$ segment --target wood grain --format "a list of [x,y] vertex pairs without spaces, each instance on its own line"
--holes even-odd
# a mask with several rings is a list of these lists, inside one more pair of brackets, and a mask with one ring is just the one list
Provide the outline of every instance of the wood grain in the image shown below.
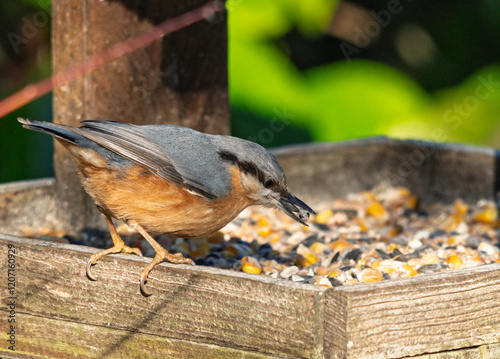
[[[192,350],[201,345],[208,345],[246,353],[286,357],[311,358],[320,358],[323,352],[324,288],[212,268],[164,264],[157,266],[150,276],[148,285],[155,295],[145,298],[139,292],[139,273],[150,259],[122,255],[110,256],[99,262],[93,272],[100,279],[95,283],[85,277],[85,262],[95,250],[85,247],[41,242],[8,236],[0,236],[0,272],[5,273],[7,243],[14,243],[18,251],[16,262],[17,268],[17,313],[44,319],[39,321],[41,337],[50,335],[54,321],[67,322],[79,327],[85,326],[121,331],[133,339],[136,335],[150,336],[155,340],[164,339],[166,350],[175,350],[170,346],[182,342],[197,343]],[[101,350],[109,350],[116,346],[116,341],[95,342],[96,338],[87,334],[92,331],[82,329],[82,343],[93,343]],[[58,345],[45,346],[57,358],[61,347],[72,345],[72,337],[68,336]],[[6,349],[6,343],[2,340],[0,347]],[[218,358],[218,354],[204,358]],[[20,326],[25,326],[20,316]],[[19,339],[19,346],[23,341],[22,335]],[[2,320],[2,332],[6,329]]]
[[57,221],[55,217],[54,185],[55,183],[54,179],[42,179],[38,180],[22,181],[0,185],[0,232],[12,234],[21,234],[21,229],[29,227],[33,228],[56,227]]
[[[82,349],[94,342],[99,354],[112,352],[111,345],[119,343],[131,350],[143,340],[148,342],[165,341],[165,350],[186,357],[196,357],[195,353],[206,353],[200,357],[218,357],[227,351],[237,357],[246,355],[311,358],[351,358],[488,359],[500,357],[500,268],[498,264],[392,281],[338,288],[330,290],[228,271],[163,264],[154,269],[149,283],[155,294],[150,299],[139,295],[138,276],[147,260],[133,256],[115,255],[105,259],[93,269],[100,281],[92,282],[85,278],[84,263],[95,249],[49,243],[0,235],[0,272],[5,273],[5,247],[8,242],[17,244],[19,251],[20,321],[40,328],[38,337],[47,338],[57,325],[66,328],[82,328],[81,342],[58,333],[58,346],[38,344],[50,353],[44,357],[93,357]],[[309,195],[304,198],[308,203],[311,198],[330,199],[339,193],[354,191],[381,178],[378,172],[398,168],[398,155],[425,143],[384,139],[371,139],[345,143],[302,146],[275,152],[284,166],[290,183]],[[495,192],[496,155],[493,150],[443,145],[436,149],[436,154],[409,178],[407,183],[412,191],[422,191],[443,177],[441,186],[448,184],[451,188],[440,195],[429,189],[427,200],[451,200],[456,196],[475,201],[480,197],[492,199]],[[54,219],[54,199],[51,194],[52,180],[0,185],[0,228],[14,231],[19,224],[50,225]],[[362,179],[363,166],[374,152],[384,159],[371,175]],[[33,352],[18,356],[3,351],[0,357],[33,357]],[[95,337],[109,334],[110,342],[96,342]],[[5,323],[0,310],[0,333],[4,333]],[[326,186],[317,186],[318,177],[326,180]],[[68,354],[71,343],[75,342],[75,354]],[[329,182],[332,175],[339,180],[336,186]],[[348,173],[340,171],[343,162]],[[6,343],[0,341],[0,352]]]
[[41,358],[52,359],[75,358],[104,358],[109,359],[138,358],[213,358],[230,359],[234,358],[255,359],[271,358],[273,356],[214,345],[198,343],[191,341],[180,340],[121,329],[84,324],[61,319],[53,319],[21,313],[17,318],[22,325],[19,330],[19,344],[15,353],[0,347],[0,358]]
[[[500,264],[493,264],[462,270],[450,271],[411,278],[377,283],[345,287],[327,292],[326,314],[326,349],[333,358],[404,358],[426,353],[434,353],[500,343]],[[337,319],[338,315],[344,316],[343,320]],[[333,308],[344,308],[339,311]]]
[[483,345],[476,347],[456,350],[438,353],[432,354],[428,354],[411,357],[413,359],[493,359],[500,358],[500,344],[495,344],[491,345]]
[[[76,126],[83,120],[110,120],[141,124],[176,124],[211,133],[229,134],[229,103],[227,89],[227,23],[225,17],[221,15],[210,21],[200,22],[157,41],[145,48],[136,51],[107,64],[67,85],[58,88],[54,93],[54,122]],[[96,54],[112,45],[139,34],[168,19],[175,17],[204,4],[206,0],[185,1],[141,0],[54,0],[52,5],[53,11],[52,47],[54,73],[63,70],[80,62],[90,55]],[[105,222],[81,187],[74,162],[64,148],[57,144],[55,148],[55,161],[57,212],[60,228],[76,233],[85,227],[97,227],[106,228]]]

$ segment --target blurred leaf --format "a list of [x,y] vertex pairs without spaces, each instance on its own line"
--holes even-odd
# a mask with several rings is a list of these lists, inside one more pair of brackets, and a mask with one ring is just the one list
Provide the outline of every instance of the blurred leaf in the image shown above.
[[258,112],[265,113],[272,113],[273,108],[281,108],[290,103],[296,103],[301,101],[302,76],[288,60],[273,44],[265,43],[250,43],[241,41],[239,42],[231,42],[229,48],[230,53],[229,70],[231,74],[230,83],[231,101],[234,106],[240,104],[247,108],[247,104]]
[[229,33],[233,36],[244,39],[251,40],[260,40],[264,39],[277,38],[282,36],[295,27],[309,35],[318,35],[324,32],[331,20],[336,6],[340,0],[310,0],[306,1],[296,0],[277,0],[273,1],[255,0],[229,0],[225,3],[229,13],[228,21]]
[[287,12],[293,20],[295,26],[302,32],[311,36],[316,36],[324,33],[331,21],[334,14],[334,10],[338,4],[340,0],[310,0],[306,1],[300,0],[286,0],[282,2]]
[[256,40],[266,38],[279,37],[289,31],[292,26],[290,19],[286,15],[283,10],[281,1],[247,0],[227,0],[226,7],[229,13],[228,20],[228,25],[230,37],[236,37],[249,40],[250,39]]
[[28,4],[36,8],[38,8],[46,11],[51,9],[51,0],[21,0],[26,4]]
[[308,72],[307,76],[309,84],[307,93],[310,98],[310,113],[316,119],[309,124],[315,140],[334,140],[381,134],[386,133],[391,126],[400,121],[422,116],[424,112],[432,103],[431,99],[413,80],[396,70],[380,63],[365,61],[353,61],[348,63],[344,62],[322,67]]
[[500,65],[493,65],[482,69],[472,75],[458,86],[441,91],[436,94],[438,104],[432,113],[432,122],[439,127],[446,137],[445,141],[462,142],[490,145],[500,147]]

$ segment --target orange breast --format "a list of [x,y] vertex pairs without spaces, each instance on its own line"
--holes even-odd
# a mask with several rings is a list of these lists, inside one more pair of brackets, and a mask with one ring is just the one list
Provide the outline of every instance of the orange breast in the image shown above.
[[213,200],[208,200],[193,194],[188,191],[153,174],[140,166],[127,166],[125,171],[120,171],[110,166],[92,150],[84,149],[71,145],[66,145],[80,166],[82,182],[85,189],[103,211],[120,220],[131,223],[138,223],[148,231],[170,234],[181,237],[194,237],[214,233],[232,220],[247,206],[254,204],[252,200],[247,197],[241,183],[241,173],[237,167],[231,166],[230,170],[232,174],[232,190],[226,197]]

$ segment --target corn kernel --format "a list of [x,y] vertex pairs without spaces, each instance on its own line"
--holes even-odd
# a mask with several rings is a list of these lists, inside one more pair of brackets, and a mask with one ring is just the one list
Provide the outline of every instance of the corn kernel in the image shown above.
[[355,217],[354,220],[355,223],[359,225],[360,231],[365,232],[369,229],[368,228],[365,220],[359,217]]
[[361,282],[367,283],[372,282],[377,282],[382,280],[383,278],[383,273],[380,271],[376,269],[370,268],[366,268],[362,270],[358,276]]
[[367,211],[367,215],[379,219],[383,217],[388,213],[386,211],[379,202],[373,202],[368,206]]
[[411,195],[411,191],[407,188],[403,187],[399,187],[398,189],[397,187],[397,190],[400,196],[403,197],[407,197]]
[[397,228],[393,228],[386,234],[390,237],[394,237],[397,236],[400,232],[401,231]]
[[397,249],[400,247],[396,244],[392,243],[389,245],[389,252],[391,252],[395,249]]
[[494,222],[497,218],[498,214],[496,209],[492,207],[491,207],[478,214],[474,216],[474,220],[486,224],[490,224]]
[[467,214],[468,210],[468,206],[461,200],[456,200],[454,204],[454,207],[455,211],[457,214],[462,216]]
[[351,246],[351,244],[345,240],[343,239],[338,239],[332,243],[328,244],[327,247],[335,251],[342,252],[346,249],[350,248]]
[[310,246],[310,250],[315,253],[318,254],[318,253],[322,253],[325,248],[325,245],[323,243],[319,242],[315,242]]
[[297,254],[302,258],[298,260],[298,265],[304,266],[308,267],[314,264],[318,261],[318,257],[315,256],[307,247],[302,244],[300,244],[297,249]]
[[427,253],[422,256],[421,260],[427,264],[436,264],[440,261],[439,260],[438,256],[434,253]]
[[417,275],[418,273],[413,267],[407,264],[404,264],[402,267],[402,269],[406,272],[408,277],[411,277]]
[[270,242],[272,243],[276,243],[280,241],[280,236],[278,235],[276,235],[272,237]]
[[446,222],[445,231],[450,232],[455,231],[455,230],[462,220],[462,217],[459,215],[453,215],[449,217]]
[[337,269],[333,271],[329,276],[330,277],[335,277],[343,273],[339,270]]
[[456,255],[452,255],[447,258],[447,263],[451,269],[456,269],[460,268],[463,264],[463,262],[461,258],[458,256]]
[[317,223],[324,224],[333,216],[333,214],[332,210],[328,209],[326,210],[324,210],[317,214],[315,220]]
[[254,274],[259,274],[262,272],[262,268],[259,262],[253,257],[250,257],[246,256],[248,257],[243,257],[241,260],[242,270],[247,273]]
[[260,236],[265,238],[265,237],[269,236],[272,232],[272,229],[268,227],[262,229],[258,232]]
[[446,243],[450,246],[454,246],[458,244],[459,242],[459,237],[457,236],[451,236],[453,237],[448,238]]
[[402,262],[395,260],[383,260],[381,261],[380,261],[377,267],[377,269],[381,271],[390,275],[396,271],[401,269],[403,264]]
[[265,217],[261,217],[257,222],[258,225],[262,227],[266,227],[269,226],[269,220]]

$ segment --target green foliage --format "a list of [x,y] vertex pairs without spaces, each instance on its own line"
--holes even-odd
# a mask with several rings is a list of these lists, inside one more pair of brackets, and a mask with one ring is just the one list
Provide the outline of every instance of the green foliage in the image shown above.
[[[262,118],[272,119],[277,110],[285,109],[292,117],[290,121],[294,131],[307,131],[314,141],[329,141],[384,134],[395,137],[428,139],[433,141],[464,142],[488,145],[500,145],[498,118],[500,111],[500,88],[496,85],[500,80],[500,67],[492,65],[481,69],[457,85],[435,93],[429,93],[413,79],[394,68],[375,61],[337,61],[301,73],[293,64],[277,40],[296,27],[304,36],[314,37],[326,29],[337,1],[316,0],[312,1],[292,1],[234,0],[228,2],[229,18],[229,65],[231,102],[233,110],[233,128],[244,128],[254,132],[263,127]],[[477,89],[485,81],[492,83],[480,99],[476,94]],[[300,140],[308,138],[307,133],[301,133]],[[453,63],[449,63],[450,72],[455,68]],[[261,121],[255,121],[255,116],[259,117]]]

